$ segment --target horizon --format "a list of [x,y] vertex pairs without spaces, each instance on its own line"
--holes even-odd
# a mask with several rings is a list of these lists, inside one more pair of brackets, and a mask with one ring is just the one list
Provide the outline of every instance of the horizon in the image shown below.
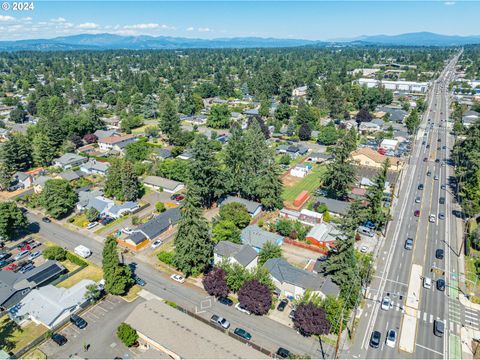
[[[343,41],[355,39],[362,36],[399,35],[408,33],[427,32],[449,36],[478,36],[476,13],[480,13],[480,2],[431,1],[427,2],[411,1],[323,1],[317,2],[263,1],[259,2],[237,1],[228,2],[202,1],[144,1],[140,2],[122,1],[39,1],[33,2],[35,9],[19,12],[11,8],[12,2],[7,2],[9,9],[0,10],[0,41],[43,39],[85,34],[108,34],[128,36],[159,36],[209,40],[223,38],[242,38],[247,37],[320,41]],[[398,21],[392,22],[392,13]]]

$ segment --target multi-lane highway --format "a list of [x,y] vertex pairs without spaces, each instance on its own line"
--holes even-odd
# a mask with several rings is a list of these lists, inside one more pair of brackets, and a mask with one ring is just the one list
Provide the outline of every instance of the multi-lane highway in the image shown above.
[[[354,344],[344,356],[367,358],[460,358],[460,331],[465,316],[458,300],[458,255],[460,247],[457,235],[457,220],[452,213],[454,197],[449,190],[449,178],[454,172],[448,161],[449,154],[453,146],[453,138],[450,134],[451,125],[448,121],[448,83],[452,77],[458,56],[455,56],[432,85],[427,101],[428,106],[417,134],[413,141],[413,149],[397,185],[398,197],[392,213],[393,218],[388,227],[386,235],[378,245],[376,274],[366,294],[366,302]],[[383,335],[379,348],[369,347],[370,335],[375,329]],[[433,329],[435,319],[445,323],[445,333],[443,337],[434,336]],[[386,333],[391,329],[397,332],[396,346],[390,347],[385,344]],[[430,290],[421,286],[408,289],[412,283],[422,284],[424,276],[433,280]],[[401,336],[404,341],[410,341],[413,352],[406,352],[398,349]],[[402,325],[406,316],[411,316],[412,326],[402,334]],[[382,310],[381,301],[387,295],[393,303],[388,310]],[[446,281],[446,290],[437,290],[437,282],[440,278]],[[413,239],[413,249],[409,250],[404,247],[407,238]],[[412,273],[412,264],[420,266],[421,274]],[[436,249],[444,249],[444,257],[440,259],[436,255]],[[475,317],[479,314],[468,314]],[[430,220],[430,215],[436,218]]]

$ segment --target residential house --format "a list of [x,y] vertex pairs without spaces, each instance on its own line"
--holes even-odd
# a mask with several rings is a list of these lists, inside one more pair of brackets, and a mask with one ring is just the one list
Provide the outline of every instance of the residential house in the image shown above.
[[61,179],[65,180],[69,182],[79,179],[85,175],[82,171],[75,171],[71,170],[69,171],[63,172],[58,175],[57,177],[60,179]]
[[296,220],[306,225],[313,226],[322,222],[323,218],[323,214],[313,211],[306,209],[302,209],[301,211],[297,211],[284,208],[280,210],[279,216],[288,219]]
[[252,247],[248,245],[244,245],[236,244],[232,242],[228,241],[220,241],[214,248],[214,264],[218,264],[223,261],[227,261],[232,264],[236,263],[241,265],[247,269],[252,269],[257,266],[258,254]]
[[90,302],[85,296],[88,285],[95,285],[94,281],[88,279],[84,279],[69,288],[63,288],[50,285],[32,291],[15,307],[10,310],[10,315],[16,322],[21,323],[27,320],[31,320],[36,323],[51,329],[56,326]]
[[259,203],[254,201],[248,200],[238,197],[231,196],[227,196],[227,197],[220,201],[219,200],[220,206],[222,206],[231,203],[237,203],[241,204],[245,206],[249,214],[253,217],[257,215],[261,212],[263,206]]
[[78,211],[84,211],[88,205],[90,201],[91,200],[95,198],[103,195],[103,191],[99,190],[82,189],[78,191],[78,199],[76,207]]
[[175,193],[181,190],[185,187],[183,183],[176,181],[157,176],[147,176],[143,181],[144,185],[158,191],[164,191],[168,193]]
[[383,139],[380,145],[380,147],[387,150],[391,150],[395,151],[398,147],[399,143],[398,140],[387,139]]
[[386,159],[389,158],[390,160],[390,165],[389,169],[394,170],[400,170],[401,166],[402,166],[401,161],[397,158],[393,158],[383,155],[372,149],[367,147],[363,147],[352,152],[351,156],[353,160],[362,166],[366,166],[378,168],[382,167]]
[[128,134],[126,135],[116,136],[112,136],[104,138],[98,141],[99,148],[103,151],[108,151],[113,150],[118,152],[122,152],[126,145],[127,145],[137,140],[134,134]]
[[343,216],[347,214],[350,207],[350,203],[345,201],[341,201],[324,197],[317,197],[316,200],[316,204],[325,204],[327,208],[329,213],[332,215],[339,216]]
[[189,160],[193,158],[193,155],[191,153],[187,152],[184,152],[176,157],[179,159],[184,160]]
[[311,165],[307,164],[299,164],[290,170],[290,174],[291,176],[303,178],[304,177],[311,171],[312,167]]
[[9,131],[8,129],[0,128],[0,139],[5,140],[7,140],[8,139]]
[[313,152],[309,154],[307,159],[305,160],[308,162],[313,162],[318,164],[321,163],[328,161],[333,157],[329,154],[317,152]]
[[101,175],[105,176],[110,166],[110,163],[106,162],[98,161],[95,159],[89,159],[88,161],[80,166],[80,170],[85,173],[88,174],[94,174]]
[[304,239],[312,244],[326,249],[332,249],[337,238],[341,233],[339,229],[332,223],[323,222],[312,227]]
[[307,289],[323,298],[329,295],[336,297],[339,295],[340,291],[339,287],[334,284],[329,276],[324,276],[320,274],[315,274],[296,267],[292,265],[282,258],[277,258],[273,259],[268,259],[263,266],[268,270],[275,287],[277,288],[280,296],[288,298],[292,300],[303,296]]
[[348,195],[349,199],[354,200],[364,200],[366,195],[367,190],[366,188],[362,188],[354,187],[350,192]]
[[284,237],[278,234],[269,232],[262,229],[257,225],[249,225],[241,231],[241,237],[242,243],[252,246],[256,251],[260,251],[264,245],[268,242],[270,242],[279,246],[283,244]]
[[307,95],[308,86],[303,86],[295,88],[294,88],[292,92],[292,96],[297,98],[304,97]]
[[259,116],[259,110],[257,109],[247,109],[243,111],[243,114],[247,116]]
[[371,122],[361,122],[359,126],[359,131],[363,134],[370,134],[378,132],[382,130],[381,126],[378,125],[378,124]]
[[52,178],[45,176],[41,175],[37,177],[36,177],[33,182],[34,192],[37,193],[37,194],[42,192],[44,186],[47,181],[52,179]]
[[33,176],[27,173],[23,172],[18,172],[14,174],[13,179],[14,177],[14,182],[21,185],[24,189],[26,189],[32,186],[34,181],[34,180]]
[[167,233],[169,234],[175,225],[181,218],[181,213],[179,208],[171,208],[153,218],[146,223],[141,225],[126,239],[119,239],[117,240],[119,244],[132,250],[137,251],[148,245],[149,242],[154,240],[162,235]]
[[75,167],[79,166],[84,163],[88,160],[86,157],[73,153],[66,153],[59,158],[53,160],[54,167],[55,166],[60,167],[65,170]]
[[387,112],[389,115],[389,120],[396,123],[403,123],[403,122],[405,118],[408,114],[408,112],[400,108],[397,108],[385,106],[379,106],[381,107],[377,107],[377,117],[379,114],[382,118]]
[[96,130],[93,134],[97,137],[98,141],[109,137],[120,136],[120,134],[115,130]]
[[46,262],[24,274],[12,272],[13,271],[0,271],[0,309],[7,309],[15,305],[29,293],[33,289],[37,288],[46,284],[53,280],[66,271],[65,269],[58,261],[48,260]]
[[153,156],[154,156],[162,160],[164,160],[172,157],[171,150],[164,148],[154,148],[153,152]]
[[139,209],[138,203],[130,201],[125,202],[122,204],[118,205],[112,200],[104,197],[100,195],[93,197],[88,197],[88,194],[85,202],[79,195],[79,201],[77,204],[77,208],[81,211],[87,211],[91,208],[95,208],[99,213],[100,217],[108,216],[116,219],[128,213],[132,213]]

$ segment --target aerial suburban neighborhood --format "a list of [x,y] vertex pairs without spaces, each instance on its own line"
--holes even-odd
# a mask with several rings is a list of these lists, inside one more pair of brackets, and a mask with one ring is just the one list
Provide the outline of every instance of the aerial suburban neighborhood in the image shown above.
[[[79,2],[3,3],[0,15],[0,306],[0,359],[92,358],[187,359],[291,358],[352,359],[480,359],[480,36],[472,36],[480,8],[479,3],[409,3],[414,20],[434,9],[440,17],[424,25],[432,30],[449,11],[460,12],[471,20],[444,25],[456,36],[422,32],[413,23],[355,27],[362,15],[391,16],[393,7],[402,13],[407,5],[399,2],[353,2],[341,13],[352,23],[342,31],[308,18],[307,14],[323,12],[340,22],[341,2],[194,3],[184,2],[180,13],[175,3],[114,1],[109,20],[90,20]],[[84,5],[92,13],[103,13],[107,1]],[[211,27],[184,25],[187,19],[212,21]],[[299,28],[287,36],[281,27],[291,22]],[[268,19],[269,28],[257,21],[259,15]],[[211,16],[215,5],[222,21]],[[376,35],[380,30],[401,35]]]

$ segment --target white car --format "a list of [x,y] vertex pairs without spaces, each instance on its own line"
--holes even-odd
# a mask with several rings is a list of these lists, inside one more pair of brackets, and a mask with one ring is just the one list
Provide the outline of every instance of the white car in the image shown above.
[[160,240],[158,240],[154,241],[151,245],[151,248],[155,249],[161,246],[164,243]]
[[429,222],[434,223],[436,222],[436,215],[432,214],[429,216]]
[[241,307],[240,303],[238,303],[235,305],[235,309],[237,309],[239,311],[249,315],[251,314],[249,310],[248,312],[248,310],[243,308],[244,307]]
[[396,339],[397,335],[396,331],[392,329],[391,329],[387,332],[386,341],[386,345],[392,348],[395,348],[396,343]]
[[432,283],[432,279],[428,277],[424,277],[423,282],[423,287],[427,289],[431,289]]
[[92,222],[88,224],[86,228],[88,229],[86,230],[89,230],[93,228],[99,224],[99,223],[95,221],[96,222]]
[[360,250],[362,253],[366,253],[368,250],[368,246],[365,245],[361,247]]
[[391,306],[391,299],[387,296],[385,296],[382,301],[381,308],[383,310],[389,310]]
[[32,253],[31,253],[29,257],[28,256],[28,260],[32,260],[40,256],[41,255],[41,251],[37,251]]
[[132,234],[133,232],[133,230],[131,228],[127,227],[126,228],[122,228],[121,231],[122,232],[128,235]]
[[176,274],[172,274],[170,278],[175,281],[180,283],[184,283],[185,282],[185,278],[183,276]]

